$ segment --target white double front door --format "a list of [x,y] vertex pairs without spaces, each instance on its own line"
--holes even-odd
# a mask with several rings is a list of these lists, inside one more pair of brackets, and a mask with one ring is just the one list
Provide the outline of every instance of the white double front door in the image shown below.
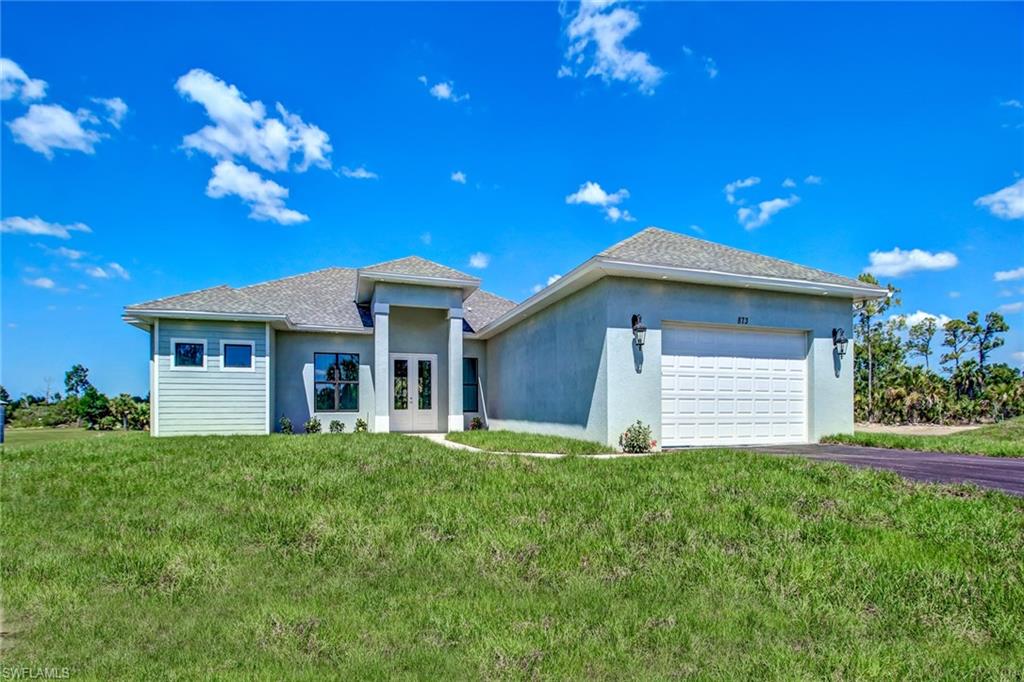
[[420,431],[431,432],[438,431],[436,378],[437,356],[432,354],[390,353],[390,430],[395,431]]

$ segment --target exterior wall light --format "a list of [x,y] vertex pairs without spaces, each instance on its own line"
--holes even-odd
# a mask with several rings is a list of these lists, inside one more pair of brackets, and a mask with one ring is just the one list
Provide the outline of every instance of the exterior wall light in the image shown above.
[[833,344],[839,356],[840,357],[844,357],[847,350],[848,341],[845,334],[845,330],[842,328],[833,328],[832,333]]
[[632,314],[631,325],[634,339],[638,349],[642,349],[644,345],[647,328],[643,323],[641,316],[637,314]]

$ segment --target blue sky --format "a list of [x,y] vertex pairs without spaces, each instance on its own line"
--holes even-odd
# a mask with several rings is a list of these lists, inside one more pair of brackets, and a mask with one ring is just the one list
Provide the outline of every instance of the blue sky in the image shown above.
[[47,376],[60,388],[66,367],[82,361],[101,391],[147,393],[146,335],[119,320],[125,304],[224,283],[242,285],[334,265],[357,266],[414,253],[482,276],[485,288],[517,301],[610,244],[650,224],[852,276],[872,267],[903,290],[903,312],[953,316],[1002,308],[1014,330],[996,358],[1020,365],[1024,357],[1024,51],[1021,4],[615,4],[608,7],[547,4],[2,4],[2,65],[2,382],[14,394],[43,392]]

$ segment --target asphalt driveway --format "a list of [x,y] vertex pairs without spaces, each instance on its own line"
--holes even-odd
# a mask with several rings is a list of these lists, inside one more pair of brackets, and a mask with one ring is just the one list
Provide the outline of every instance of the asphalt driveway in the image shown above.
[[747,451],[783,455],[796,455],[811,459],[836,461],[859,467],[864,467],[894,471],[909,479],[927,482],[954,483],[967,483],[1024,497],[1024,458],[1006,458],[950,454],[833,444],[811,444],[803,445],[739,448]]

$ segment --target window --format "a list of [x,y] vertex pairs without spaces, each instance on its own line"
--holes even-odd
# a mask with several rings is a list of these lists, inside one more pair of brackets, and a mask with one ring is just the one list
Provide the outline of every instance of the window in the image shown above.
[[478,362],[477,358],[463,358],[463,411],[472,413],[479,412]]
[[254,371],[255,342],[251,341],[224,340],[222,343],[222,369],[225,371]]
[[330,411],[357,411],[359,407],[359,355],[346,353],[314,353],[314,412]]
[[171,367],[178,369],[206,370],[206,339],[182,339],[171,339],[172,354]]

